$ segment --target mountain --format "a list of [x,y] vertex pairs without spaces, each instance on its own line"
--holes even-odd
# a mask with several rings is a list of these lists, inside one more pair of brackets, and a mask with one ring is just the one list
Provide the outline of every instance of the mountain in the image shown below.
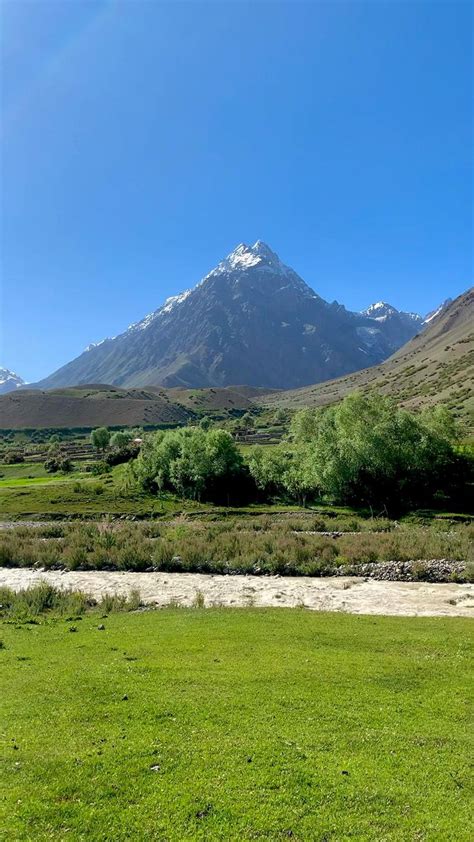
[[22,386],[25,385],[25,381],[20,376],[9,370],[3,367],[0,367],[0,394],[4,394],[13,391]]
[[261,399],[265,390],[243,386],[230,388],[197,390],[148,388],[144,389],[122,389],[117,387],[97,384],[91,384],[48,391],[26,389],[0,396],[0,425],[2,429],[91,428],[98,426],[150,426],[183,424],[190,420],[206,415],[221,418],[239,414],[252,407],[255,399]]
[[439,309],[436,315],[427,318],[428,324],[425,330],[410,341],[382,364],[332,381],[298,390],[282,392],[266,397],[263,402],[267,405],[297,408],[330,404],[336,402],[352,391],[358,390],[364,393],[375,391],[394,396],[400,404],[413,409],[438,403],[444,403],[472,429],[474,412],[474,287]]
[[427,325],[429,324],[443,312],[446,308],[452,301],[452,298],[448,298],[437,308],[435,310],[431,311],[425,316],[424,320],[424,324]]
[[410,339],[424,328],[425,324],[424,320],[420,314],[398,311],[395,307],[385,302],[381,301],[371,305],[365,310],[361,311],[361,315],[371,319],[376,323],[379,329],[383,331],[384,338],[390,347],[390,354],[393,353]]
[[87,383],[107,383],[127,388],[152,385],[194,387],[219,387],[239,383],[269,388],[296,387],[332,378],[382,361],[420,329],[421,318],[399,313],[393,308],[379,316],[376,305],[365,313],[352,313],[336,302],[329,304],[318,295],[261,240],[250,247],[242,243],[192,289],[170,298],[159,308],[118,336],[91,345],[78,357],[36,385],[44,389]]

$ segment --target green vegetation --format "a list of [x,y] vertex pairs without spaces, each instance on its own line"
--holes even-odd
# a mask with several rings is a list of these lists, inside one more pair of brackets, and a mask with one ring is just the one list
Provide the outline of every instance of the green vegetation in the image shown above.
[[[0,480],[0,517],[5,518],[78,518],[102,517],[106,514],[124,515],[138,517],[156,517],[162,514],[180,511],[184,508],[183,503],[165,495],[156,496],[127,486],[123,483],[121,470],[124,466],[118,466],[112,473],[103,477],[91,478],[90,474],[72,475],[69,479],[54,474],[50,480],[22,480],[20,485],[13,487],[13,481],[9,481],[7,486],[3,487]],[[192,509],[193,505],[189,502],[185,506]]]
[[72,614],[74,619],[80,619],[85,612],[93,609],[108,613],[112,611],[124,610],[128,611],[137,610],[140,606],[140,596],[137,590],[131,592],[129,596],[111,595],[105,594],[99,602],[90,596],[80,591],[68,590],[60,590],[45,582],[18,591],[14,591],[6,587],[0,587],[0,618],[13,622],[33,622],[39,617],[65,617]]
[[98,451],[104,452],[108,447],[110,443],[111,435],[109,431],[106,427],[95,428],[91,433],[91,442],[94,448]]
[[354,393],[333,408],[303,410],[294,416],[290,430],[291,443],[269,451],[258,447],[249,457],[250,471],[259,487],[271,493],[286,493],[303,504],[308,497],[328,499],[336,502],[378,507],[396,513],[432,503],[439,499],[457,499],[461,497],[472,472],[470,461],[455,452],[456,430],[451,414],[441,406],[416,415],[395,407],[389,399],[379,396],[365,397]]
[[[338,571],[357,574],[359,565],[388,561],[404,562],[435,559],[446,559],[463,563],[455,567],[455,581],[473,580],[474,527],[440,522],[428,527],[410,524],[400,526],[386,520],[363,520],[347,517],[328,521],[314,516],[310,518],[233,518],[212,523],[201,520],[167,522],[76,524],[54,524],[32,528],[20,526],[0,532],[0,566],[77,570],[154,570],[182,572],[301,575],[306,576],[331,575]],[[422,565],[416,568],[416,578],[430,580],[430,569]],[[333,535],[313,534],[327,530],[329,525]]]
[[4,838],[19,840],[75,839],[210,840],[278,839],[389,842],[468,842],[471,838],[470,784],[472,748],[469,721],[472,668],[469,645],[470,621],[369,617],[313,613],[300,610],[204,609],[197,608],[111,614],[104,619],[98,611],[29,624],[17,619],[0,622],[2,681],[1,707],[4,773],[2,784]]
[[185,498],[209,500],[230,499],[231,493],[234,498],[236,486],[240,483],[244,474],[244,464],[241,454],[230,433],[221,429],[211,429],[201,426],[157,433],[146,440],[133,467],[133,476],[144,489],[152,491],[170,490]]
[[[397,517],[418,507],[462,511],[471,495],[474,470],[472,450],[468,443],[461,444],[451,413],[441,407],[415,414],[396,408],[387,397],[350,395],[336,407],[303,410],[293,415],[286,437],[276,443],[265,434],[265,446],[243,444],[240,432],[232,433],[204,417],[199,425],[142,434],[136,443],[129,431],[115,432],[111,438],[108,428],[92,431],[96,449],[84,441],[52,443],[46,453],[40,444],[23,449],[16,464],[0,466],[0,516],[40,516],[116,514],[149,517],[172,510],[192,508],[195,502],[228,506],[259,505],[308,506],[344,505]],[[46,456],[43,473],[38,473],[37,460]],[[53,485],[45,479],[51,473],[59,480]],[[8,447],[5,458],[14,452]]]
[[395,514],[421,506],[433,505],[440,500],[460,501],[472,477],[472,462],[467,455],[456,452],[457,431],[451,415],[442,406],[416,415],[396,407],[389,399],[379,396],[365,397],[355,394],[344,399],[339,405],[325,409],[308,409],[295,414],[290,429],[290,440],[273,449],[257,447],[248,455],[246,464],[230,434],[222,430],[196,427],[156,433],[147,439],[133,467],[133,477],[143,489],[153,491],[170,490],[182,497],[222,502],[232,495],[233,501],[258,499],[258,489],[266,499],[277,497],[295,501],[304,506],[308,500],[376,507]]

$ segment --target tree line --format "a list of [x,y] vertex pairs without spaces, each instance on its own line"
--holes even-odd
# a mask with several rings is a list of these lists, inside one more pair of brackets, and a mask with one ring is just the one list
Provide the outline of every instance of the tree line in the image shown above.
[[230,432],[205,425],[158,432],[146,438],[137,459],[130,466],[134,481],[146,490],[158,493],[167,490],[187,498],[226,504],[249,501],[279,499],[304,505],[310,502],[323,501],[384,509],[392,513],[407,509],[447,502],[460,503],[472,485],[473,463],[469,457],[456,451],[458,432],[450,412],[441,406],[415,414],[399,408],[388,398],[378,395],[351,394],[335,407],[299,410],[293,417],[286,440],[275,447],[255,446],[244,459]]

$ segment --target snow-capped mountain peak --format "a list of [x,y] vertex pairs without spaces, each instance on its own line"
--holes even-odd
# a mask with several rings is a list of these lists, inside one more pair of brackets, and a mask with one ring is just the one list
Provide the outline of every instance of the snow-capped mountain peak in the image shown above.
[[381,318],[390,315],[392,315],[398,312],[393,306],[388,303],[383,301],[379,301],[371,305],[366,309],[360,312],[362,315],[366,315],[370,318]]
[[6,393],[15,390],[25,384],[25,382],[20,376],[4,367],[0,367],[0,394]]
[[42,388],[78,383],[100,382],[123,385],[156,385],[198,387],[227,385],[238,382],[270,388],[291,388],[332,378],[383,361],[419,331],[418,317],[400,313],[388,302],[378,301],[363,314],[350,312],[336,302],[330,304],[323,299],[261,239],[251,245],[241,242],[190,290],[169,297],[155,310],[114,338],[93,347],[90,353],[81,355],[41,383]]
[[421,324],[423,323],[423,317],[416,313],[400,311],[392,305],[382,300],[371,305],[360,313],[362,315],[380,322],[397,317],[405,322],[413,322]]
[[204,278],[204,281],[213,276],[236,271],[244,271],[256,267],[264,271],[270,271],[275,274],[282,275],[288,275],[292,270],[283,263],[275,252],[265,243],[261,240],[257,240],[252,247],[242,242]]

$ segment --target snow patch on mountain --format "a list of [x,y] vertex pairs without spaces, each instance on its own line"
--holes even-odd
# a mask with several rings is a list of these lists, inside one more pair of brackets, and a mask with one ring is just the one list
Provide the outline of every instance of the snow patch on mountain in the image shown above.
[[257,240],[251,247],[242,242],[203,279],[205,282],[208,278],[226,273],[236,271],[244,271],[256,267],[260,270],[283,276],[290,274],[294,274],[292,270],[283,263],[275,252],[265,243],[261,240]]
[[189,296],[193,290],[189,289],[182,293],[174,296],[172,296],[166,299],[164,305],[158,310],[158,315],[171,312],[176,306],[184,302]]
[[360,313],[362,315],[380,322],[384,322],[389,318],[399,316],[402,320],[416,322],[422,324],[423,320],[422,316],[416,313],[400,311],[392,305],[382,300],[371,305]]
[[107,337],[97,342],[93,342],[88,345],[84,350],[84,353],[89,352],[95,348],[99,347],[105,343],[112,340],[115,337]]
[[24,380],[19,375],[4,367],[0,367],[0,393],[5,393],[16,390],[18,388],[26,384]]
[[452,298],[448,298],[436,309],[430,312],[425,316],[424,323],[429,324],[438,316],[442,313],[447,306],[452,302]]
[[145,329],[158,318],[172,312],[175,308],[177,306],[185,301],[193,291],[191,288],[182,293],[167,298],[162,306],[149,314],[143,319],[137,323],[133,323],[128,326],[127,332],[131,332]]

